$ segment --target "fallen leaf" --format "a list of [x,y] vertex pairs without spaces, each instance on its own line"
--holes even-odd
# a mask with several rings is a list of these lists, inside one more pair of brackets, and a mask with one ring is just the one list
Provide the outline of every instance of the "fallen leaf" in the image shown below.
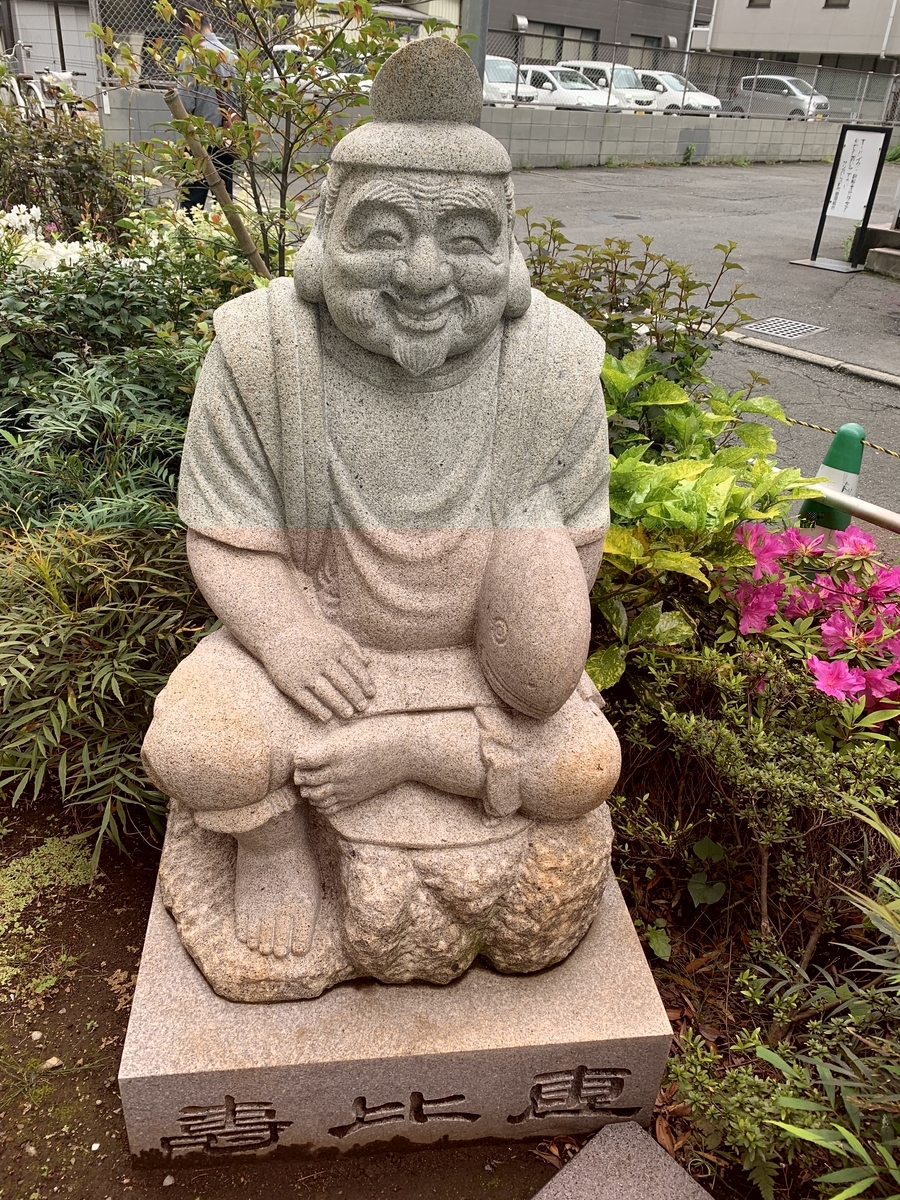
[[686,1118],[691,1116],[691,1110],[690,1106],[687,1102],[683,1101],[668,1108],[666,1114],[668,1118]]
[[660,1114],[656,1119],[654,1129],[656,1140],[670,1155],[674,1156],[675,1150],[675,1138],[664,1114]]
[[529,1153],[552,1165],[557,1169],[561,1169],[562,1162],[558,1155],[550,1151],[546,1151],[539,1148],[530,1149]]
[[701,956],[694,959],[682,968],[683,974],[693,974],[708,965],[721,953],[722,947],[718,947],[713,950]]
[[666,1008],[666,1012],[667,1018],[671,1021],[676,1021],[681,1019],[684,1013],[684,1008]]
[[723,1036],[720,1030],[713,1026],[701,1023],[699,1026],[699,1030],[702,1036],[708,1040],[714,1042]]
[[697,1150],[696,1153],[701,1157],[721,1167],[726,1167],[730,1165],[727,1162],[721,1158],[709,1152]]

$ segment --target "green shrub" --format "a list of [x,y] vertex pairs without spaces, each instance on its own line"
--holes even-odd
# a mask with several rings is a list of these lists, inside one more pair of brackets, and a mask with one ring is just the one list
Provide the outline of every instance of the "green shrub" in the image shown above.
[[214,620],[191,581],[174,502],[187,413],[197,371],[209,342],[211,309],[255,282],[215,218],[191,220],[157,209],[124,218],[121,227],[128,240],[121,248],[89,247],[72,265],[38,271],[10,260],[0,278],[0,310],[7,320],[0,344],[0,696],[4,733],[0,759],[0,787],[6,803],[15,807],[44,791],[57,794],[90,830],[99,833],[94,860],[106,835],[119,844],[136,816],[159,828],[165,803],[142,775],[138,754],[153,700],[167,676]]
[[38,795],[44,787],[58,789],[62,803],[76,807],[84,824],[120,845],[134,813],[161,830],[165,801],[148,783],[139,763],[139,750],[154,699],[172,670],[213,621],[189,574],[182,532],[149,530],[83,531],[72,528],[34,528],[7,532],[0,546],[0,691],[5,732],[0,760],[0,783],[10,804]]
[[95,237],[101,234],[113,242],[120,239],[118,223],[134,206],[139,193],[129,172],[130,162],[124,150],[106,148],[98,124],[56,108],[50,117],[39,119],[24,116],[16,106],[0,104],[0,213],[19,205],[40,207],[44,222],[63,238],[78,238],[87,227]]

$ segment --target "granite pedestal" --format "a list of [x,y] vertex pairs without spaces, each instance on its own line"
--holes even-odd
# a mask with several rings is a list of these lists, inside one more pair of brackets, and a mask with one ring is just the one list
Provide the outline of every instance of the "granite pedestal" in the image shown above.
[[670,1026],[617,884],[610,880],[596,921],[582,943],[564,963],[533,975],[503,975],[478,965],[446,987],[421,984],[386,986],[370,980],[340,984],[317,999],[268,1005],[229,1002],[214,993],[181,945],[174,923],[157,896],[151,913],[118,1082],[132,1153],[149,1161],[209,1161],[232,1155],[262,1156],[287,1149],[303,1152],[351,1152],[367,1146],[543,1137],[564,1133],[585,1134],[615,1120],[648,1124],[671,1039]]

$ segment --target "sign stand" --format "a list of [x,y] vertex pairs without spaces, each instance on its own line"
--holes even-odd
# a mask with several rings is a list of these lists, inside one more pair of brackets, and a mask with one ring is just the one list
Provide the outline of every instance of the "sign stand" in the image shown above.
[[[868,226],[889,144],[892,129],[879,126],[843,125],[841,131],[811,255],[807,260],[791,260],[792,265],[801,265],[843,273],[857,272],[864,269],[858,262],[863,233]],[[860,227],[854,240],[851,262],[825,258],[817,258],[826,220],[830,216],[859,221]]]

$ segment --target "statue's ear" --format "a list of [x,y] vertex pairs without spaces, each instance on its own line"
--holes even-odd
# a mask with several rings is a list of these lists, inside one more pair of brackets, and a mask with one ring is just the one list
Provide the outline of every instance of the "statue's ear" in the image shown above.
[[323,240],[320,231],[314,228],[295,256],[294,269],[294,281],[298,296],[311,303],[321,303],[324,298],[322,275],[323,275]]
[[514,319],[523,316],[530,306],[531,300],[531,281],[528,269],[521,250],[517,242],[513,241],[511,250],[510,263],[509,290],[504,315],[505,319]]

